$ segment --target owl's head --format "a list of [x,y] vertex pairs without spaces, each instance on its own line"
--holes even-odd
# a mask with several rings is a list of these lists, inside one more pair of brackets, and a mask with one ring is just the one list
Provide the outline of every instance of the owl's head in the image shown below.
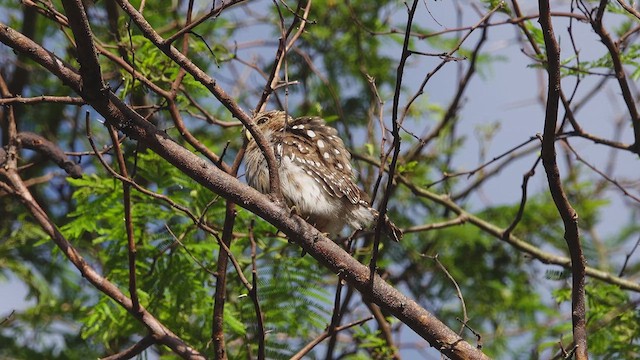
[[[274,110],[269,111],[261,112],[254,116],[253,121],[257,126],[260,131],[264,134],[268,134],[270,132],[280,130],[285,127],[285,119],[287,119],[287,123],[289,123],[293,120],[291,116],[286,114],[284,111]],[[244,133],[248,140],[252,140],[253,138],[248,129],[245,129]]]

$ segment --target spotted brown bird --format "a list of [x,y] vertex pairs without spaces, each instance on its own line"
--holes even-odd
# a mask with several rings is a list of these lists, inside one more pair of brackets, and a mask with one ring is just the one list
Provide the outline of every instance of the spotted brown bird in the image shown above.
[[[294,208],[296,213],[305,219],[319,230],[335,238],[347,224],[354,229],[365,229],[378,219],[379,213],[370,206],[367,195],[356,185],[353,170],[350,163],[351,155],[338,135],[336,129],[327,125],[322,118],[313,116],[293,118],[283,111],[269,111],[256,114],[254,121],[259,130],[273,149],[278,167],[281,192],[288,206]],[[249,141],[246,152],[246,176],[248,184],[264,194],[269,192],[269,174],[266,159],[249,132],[244,131]],[[402,235],[402,231],[385,216],[383,231],[393,240],[398,241]]]

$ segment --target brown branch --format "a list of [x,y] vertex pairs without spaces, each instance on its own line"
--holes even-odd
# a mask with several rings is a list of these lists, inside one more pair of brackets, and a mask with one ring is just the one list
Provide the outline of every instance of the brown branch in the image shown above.
[[[338,281],[336,286],[336,290],[334,296],[334,304],[330,323],[327,328],[327,332],[329,333],[329,341],[326,347],[326,354],[325,358],[329,359],[334,357],[333,353],[335,349],[337,341],[337,336],[338,334],[335,330],[339,325],[342,319],[345,310],[351,298],[351,292],[348,292],[343,302],[341,303],[342,290],[344,287],[342,281]],[[349,244],[349,248],[351,247]]]
[[[39,177],[34,177],[24,180],[25,186],[29,187],[28,188],[36,185],[48,183],[54,177],[54,173],[48,173],[44,175]],[[3,164],[6,159],[6,153],[4,149],[0,148],[0,164]],[[6,196],[11,194],[14,192],[7,192],[5,187],[4,189],[0,189],[0,197]]]
[[639,248],[640,244],[640,236],[636,241],[636,242],[630,251],[626,254],[625,259],[622,266],[620,271],[619,272],[619,276],[624,276],[629,261],[634,252]]
[[[402,51],[396,74],[396,83],[392,106],[392,145],[390,151],[393,151],[391,162],[389,166],[387,182],[382,199],[378,206],[378,214],[376,227],[374,237],[373,250],[369,266],[371,274],[372,282],[376,271],[379,246],[382,230],[386,227],[388,220],[386,215],[388,202],[394,187],[393,182],[400,151],[401,142],[398,113],[403,80],[406,63],[411,54],[409,50],[410,40],[410,33],[415,13],[417,8],[418,0],[414,0],[410,8],[407,9],[408,13],[405,38],[404,38]],[[388,154],[381,158],[381,167],[387,162]]]
[[74,162],[68,159],[63,150],[58,147],[58,145],[37,134],[29,132],[21,132],[17,134],[17,139],[21,146],[21,147],[33,150],[43,155],[57,164],[62,169],[74,178],[78,178],[82,177],[82,168]]
[[135,344],[132,346],[116,354],[111,355],[100,359],[101,360],[124,360],[133,358],[140,354],[145,350],[156,343],[152,335],[147,335]]
[[399,360],[401,359],[398,347],[396,346],[392,336],[392,331],[391,326],[389,322],[385,317],[380,308],[375,304],[363,299],[364,303],[372,314],[378,324],[378,328],[380,332],[380,337],[385,340],[386,344],[393,353],[390,357],[390,359]]
[[[226,163],[222,161],[222,158],[218,156],[201,142],[189,131],[184,122],[179,109],[176,99],[179,88],[187,72],[182,68],[180,68],[175,80],[172,83],[170,91],[164,96],[168,103],[168,107],[170,115],[180,134],[184,139],[213,163],[217,165],[223,170],[230,173],[231,169]],[[188,53],[189,43],[189,38],[188,34],[185,34],[183,39],[182,52],[186,56]],[[191,13],[193,5],[193,1],[190,1],[187,16],[186,23],[190,25],[191,19]]]
[[258,287],[257,260],[256,262],[257,254],[257,245],[253,233],[253,221],[250,225],[249,233],[249,237],[251,244],[252,279],[252,288],[249,292],[249,296],[253,302],[256,319],[258,342],[258,360],[264,360],[266,356],[265,333],[264,318],[264,314],[261,309],[260,303],[258,297]]
[[65,10],[70,27],[73,33],[76,45],[76,54],[80,67],[79,71],[82,76],[82,82],[81,91],[85,100],[99,100],[106,101],[106,97],[100,94],[106,89],[104,84],[93,38],[93,34],[89,24],[85,9],[81,0],[61,0]]
[[16,310],[11,310],[11,312],[0,321],[0,326],[4,326],[14,320]]
[[[309,14],[312,0],[307,0],[307,3],[304,9],[303,15],[300,16],[296,14],[302,7],[302,1],[298,1],[298,5],[296,11],[294,12],[294,19],[286,32],[283,32],[279,41],[279,45],[274,60],[274,65],[270,73],[260,99],[255,108],[255,112],[257,113],[264,110],[269,97],[275,89],[280,79],[279,74],[282,65],[286,58],[288,51],[292,48],[296,41],[302,34],[307,23],[307,18]],[[288,42],[286,41],[295,28],[298,29]]]
[[[572,312],[573,334],[576,345],[576,360],[588,360],[587,346],[585,289],[586,263],[580,241],[578,225],[578,215],[571,205],[564,190],[557,162],[555,146],[556,129],[560,96],[561,83],[560,68],[560,48],[555,36],[551,19],[549,0],[539,0],[539,9],[540,15],[539,22],[542,28],[547,57],[548,87],[547,99],[541,155],[543,165],[546,173],[551,195],[564,224],[565,232],[564,237],[568,247],[571,259],[572,281]],[[640,140],[640,134],[638,134],[636,141]]]
[[79,106],[87,104],[83,99],[78,97],[64,96],[55,96],[41,95],[43,96],[29,97],[22,97],[20,96],[4,98],[0,99],[0,105],[15,104],[23,104],[46,103],[54,103],[72,105],[77,105]]
[[539,145],[536,144],[535,146],[531,146],[510,154],[507,158],[492,168],[482,172],[473,182],[463,189],[456,193],[451,194],[451,199],[457,201],[465,198],[471,194],[476,189],[484,183],[495,176],[499,175],[499,173],[511,163],[516,160],[535,152],[539,152]]
[[192,22],[187,22],[187,24],[174,34],[163,42],[165,45],[169,45],[176,41],[179,37],[192,31],[192,29],[209,19],[213,17],[214,19],[218,17],[224,10],[247,0],[231,0],[229,1],[223,1],[220,6],[211,9],[208,13],[201,16],[197,19]]
[[[289,360],[298,360],[303,359],[306,354],[310,352],[313,348],[330,336],[332,335],[328,330],[325,331],[304,347],[293,356]],[[338,332],[360,325],[374,318],[370,315],[369,317],[347,324],[337,327],[332,331]]]
[[640,114],[636,106],[636,102],[631,91],[625,72],[620,55],[619,45],[614,42],[609,33],[603,24],[603,18],[608,1],[606,0],[601,0],[595,19],[590,20],[593,29],[599,36],[602,42],[606,47],[610,55],[615,72],[616,77],[631,119],[631,123],[633,127],[635,144],[633,146],[635,152],[640,155]]
[[[129,292],[135,312],[139,307],[139,299],[137,293],[136,264],[136,255],[137,253],[135,241],[131,210],[131,190],[129,182],[122,180],[125,230],[127,235],[128,255],[129,279]],[[123,154],[121,150],[117,132],[111,125],[107,125],[108,130],[112,143],[120,172],[123,178],[129,178],[126,162]],[[86,118],[86,122],[88,125],[89,115],[87,111]],[[90,132],[86,135],[90,138]],[[89,126],[86,130],[89,131]]]
[[442,178],[438,180],[432,182],[424,186],[428,188],[454,177],[458,177],[466,174],[468,179],[491,164],[499,160],[512,154],[517,150],[536,140],[536,137],[530,137],[529,139],[515,146],[501,154],[492,158],[490,161],[486,162],[475,168],[471,170],[458,172],[454,173],[444,173]]
[[[480,50],[486,41],[487,37],[487,29],[486,27],[481,31],[481,36],[472,53],[470,63],[465,76],[461,78],[458,84],[456,93],[441,121],[426,135],[420,139],[416,145],[406,151],[405,156],[408,160],[415,159],[420,153],[425,146],[438,136],[455,117],[459,110],[460,103],[473,75],[475,74],[477,62],[480,54]],[[486,14],[473,26],[468,31],[457,43],[455,47],[447,53],[445,58],[437,65],[435,69],[429,72],[421,84],[418,91],[408,102],[403,111],[403,119],[409,111],[410,106],[414,103],[423,92],[425,87],[430,79],[448,62],[453,55],[462,45],[465,40],[482,24],[488,21],[491,15],[504,5],[500,4]]]
[[224,309],[226,297],[227,273],[228,260],[230,254],[227,250],[231,245],[233,227],[235,222],[236,214],[235,205],[231,201],[227,201],[223,231],[221,242],[225,245],[225,248],[220,247],[217,260],[216,271],[218,275],[213,300],[214,300],[212,318],[211,340],[214,347],[214,353],[215,359],[222,360],[227,359],[224,331]]
[[[619,142],[597,137],[597,136],[584,132],[574,116],[574,111],[571,109],[562,89],[560,89],[560,98],[566,111],[566,115],[574,128],[575,131],[566,133],[566,135],[583,137],[592,141],[597,144],[601,144],[623,150],[631,151],[637,153],[638,150],[635,144],[630,145]],[[535,54],[540,57],[544,54],[539,47],[534,37],[522,22],[517,22],[518,26],[525,35]],[[593,87],[592,91],[585,96],[580,103],[575,106],[575,110],[576,110],[586,103],[589,98],[597,95],[605,82],[608,78],[603,78],[600,82]],[[512,1],[515,16],[522,17],[521,11],[517,1],[513,0]],[[574,17],[580,21],[589,20],[587,16]],[[537,57],[535,61],[540,61]],[[550,15],[555,16],[553,12]]]
[[521,186],[522,192],[520,204],[517,212],[516,216],[510,225],[505,230],[503,234],[503,238],[508,238],[517,225],[521,220],[523,215],[527,199],[528,185],[529,179],[535,175],[535,169],[542,158],[538,157],[528,172],[523,175],[523,180]]
[[640,197],[636,196],[632,194],[628,191],[616,180],[607,175],[607,173],[600,170],[580,156],[576,150],[570,145],[568,141],[564,140],[563,142],[568,149],[573,153],[577,160],[585,165],[593,171],[605,179],[605,181],[610,183],[616,187],[626,196],[635,201],[640,203]]
[[[512,18],[501,21],[489,23],[490,22],[485,22],[471,26],[467,26],[452,28],[426,34],[412,34],[419,39],[423,39],[440,36],[448,33],[466,31],[476,28],[484,28],[493,27],[501,25],[520,24],[524,23],[529,20],[535,19],[539,18],[539,14],[522,15],[521,13],[516,13],[517,17]],[[562,17],[573,18],[582,21],[587,21],[586,17],[578,14],[566,12],[552,12],[552,17]]]
[[460,301],[463,314],[463,318],[462,322],[463,326],[460,332],[461,334],[467,324],[469,319],[466,306],[462,292],[457,282],[442,263],[440,262],[438,253],[433,256],[421,255],[429,258],[435,262],[437,266],[453,284],[456,290],[456,294]]
[[408,233],[422,232],[427,231],[440,229],[452,226],[456,226],[461,225],[467,222],[467,218],[465,216],[461,215],[453,219],[437,223],[428,224],[415,226],[404,229],[403,233],[407,234]]
[[634,144],[630,145],[618,141],[601,138],[586,132],[573,131],[571,132],[561,133],[557,135],[558,138],[565,137],[580,137],[591,141],[596,144],[604,145],[615,149],[624,150],[628,151],[635,152],[634,148]]
[[[18,54],[17,59],[17,65],[12,74],[10,83],[7,85],[10,92],[17,95],[22,93],[31,78],[31,72],[28,66],[25,65],[25,61],[28,57],[23,54]],[[22,25],[21,32],[26,36],[30,38],[35,38],[37,29],[39,28],[37,13],[36,9],[29,7],[25,7],[23,10],[23,14],[21,24]]]

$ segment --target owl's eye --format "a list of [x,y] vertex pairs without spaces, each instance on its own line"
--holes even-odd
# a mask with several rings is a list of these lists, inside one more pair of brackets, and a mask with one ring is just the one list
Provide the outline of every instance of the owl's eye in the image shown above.
[[268,117],[259,117],[261,118],[257,119],[257,125],[260,125],[266,123],[268,121]]

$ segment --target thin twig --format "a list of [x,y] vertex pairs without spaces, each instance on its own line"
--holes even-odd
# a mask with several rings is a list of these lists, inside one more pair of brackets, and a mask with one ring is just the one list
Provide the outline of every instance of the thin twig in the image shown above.
[[461,319],[457,318],[455,319],[462,323],[463,327],[467,329],[473,333],[476,337],[476,344],[477,349],[482,349],[483,345],[482,338],[481,334],[469,326],[468,321],[462,321]]
[[528,183],[530,179],[535,173],[535,169],[541,160],[540,155],[536,160],[532,166],[523,176],[523,180],[521,186],[522,192],[520,204],[516,216],[512,222],[505,230],[503,234],[503,238],[508,238],[517,225],[521,220],[523,215],[527,199]]
[[247,0],[230,0],[226,1],[222,1],[220,6],[211,9],[208,13],[201,16],[193,21],[194,22],[187,21],[183,27],[170,37],[165,40],[164,43],[165,46],[172,44],[174,42],[180,37],[192,31],[192,29],[211,18],[215,19],[226,9],[243,2]]
[[634,252],[639,248],[640,244],[640,237],[638,237],[638,238],[632,249],[626,254],[625,260],[618,275],[618,276],[622,277],[623,276],[629,261]]
[[[284,31],[284,21],[276,2],[276,6],[280,15],[280,19],[282,31],[274,61],[274,65],[270,73],[260,99],[254,110],[255,114],[263,111],[267,103],[269,97],[275,89],[280,80],[279,74],[281,67],[286,60],[287,53],[293,46],[297,40],[302,34],[307,23],[307,19],[310,11],[312,0],[308,0],[304,8],[302,15],[298,15],[298,11],[302,8],[302,0],[298,3],[297,10],[288,9],[295,15],[293,21],[286,31]],[[292,37],[288,40],[289,36],[297,26],[297,30]],[[290,84],[286,80],[284,84]],[[285,76],[288,74],[285,71]],[[285,6],[287,5],[283,2]]]
[[[388,178],[382,199],[378,206],[378,216],[373,246],[372,256],[369,264],[370,274],[370,280],[373,281],[377,266],[377,260],[382,229],[385,227],[385,223],[388,203],[392,192],[393,186],[394,176],[400,152],[401,139],[399,129],[399,122],[398,113],[403,80],[406,63],[411,54],[409,50],[410,40],[410,33],[413,23],[414,16],[417,8],[418,0],[414,0],[412,5],[408,10],[406,30],[406,35],[404,39],[402,51],[396,74],[396,85],[393,99],[392,112],[392,129],[391,133],[393,138],[391,148],[393,152],[391,161],[389,165]],[[386,164],[386,157],[381,159],[381,164]]]
[[156,341],[153,336],[149,334],[144,337],[135,344],[128,348],[116,354],[101,358],[100,360],[124,360],[131,359],[135,357],[140,354],[148,348],[156,343]]
[[[217,278],[217,273],[207,268],[199,259],[195,257],[185,244],[180,240],[184,238],[186,233],[181,233],[180,237],[176,236],[169,226],[169,225],[165,223],[164,226],[167,231],[173,239],[173,241],[181,246],[189,256],[199,267],[212,276]],[[172,244],[171,244],[166,247],[170,248]]]
[[598,169],[593,165],[587,161],[581,156],[578,153],[569,143],[566,139],[562,141],[565,145],[576,158],[579,161],[585,165],[590,169],[602,177],[608,182],[612,184],[616,187],[626,196],[635,201],[640,203],[640,197],[636,196],[632,194],[628,191],[616,180],[607,175],[606,173]]
[[[453,284],[456,290],[456,294],[460,301],[463,314],[463,319],[462,324],[466,324],[469,320],[466,306],[462,292],[457,282],[442,263],[439,261],[438,254],[431,256],[426,255],[422,254],[421,256],[429,258],[435,262],[437,266]],[[460,330],[459,334],[461,334],[464,327]]]
[[[298,360],[303,359],[305,355],[309,353],[312,349],[328,337],[330,336],[330,331],[325,331],[321,334],[290,358],[290,360]],[[357,326],[361,325],[369,320],[373,319],[373,315],[368,317],[348,324],[346,324],[338,327],[333,330],[334,332],[338,332]]]
[[380,307],[375,304],[370,302],[365,299],[364,302],[367,307],[372,314],[378,324],[378,328],[380,332],[380,336],[384,339],[387,345],[392,352],[390,359],[399,360],[401,359],[398,349],[393,340],[392,334],[392,330],[388,320],[385,317]]
[[337,331],[334,330],[339,326],[341,321],[343,313],[343,309],[346,307],[346,303],[341,306],[341,295],[343,287],[342,280],[339,279],[337,283],[334,298],[334,304],[332,314],[331,321],[326,331],[330,336],[329,343],[327,346],[325,359],[330,359],[334,357],[333,352],[335,348],[337,340]]
[[[129,284],[129,290],[134,309],[134,311],[139,308],[139,299],[137,293],[136,266],[136,256],[137,252],[136,247],[132,220],[131,203],[130,182],[122,181],[123,193],[124,216],[128,247]],[[126,162],[122,153],[118,139],[118,135],[116,131],[111,125],[107,124],[107,128],[111,139],[120,172],[123,178],[129,178]],[[86,124],[89,124],[90,114],[86,111]],[[91,137],[91,133],[87,132],[87,137]],[[91,128],[87,126],[87,131]]]
[[467,222],[468,219],[463,215],[460,215],[455,218],[450,220],[437,223],[428,224],[415,226],[404,229],[403,231],[405,234],[409,233],[422,232],[440,229],[453,226],[461,225]]
[[501,154],[492,158],[490,161],[485,162],[479,166],[473,169],[468,171],[464,171],[453,173],[444,173],[442,178],[426,185],[427,188],[431,187],[438,184],[451,178],[467,175],[467,178],[469,178],[493,163],[511,154],[515,151],[525,146],[533,141],[537,139],[537,137],[533,136],[527,140],[513,147]]
[[[590,22],[594,31],[599,35],[600,39],[607,49],[611,58],[617,81],[619,86],[629,114],[634,135],[635,142],[633,148],[636,153],[640,154],[640,113],[636,106],[636,101],[631,90],[621,58],[619,45],[614,41],[603,23],[603,19],[605,10],[609,3],[609,0],[601,0],[597,10],[595,19],[590,16]],[[577,352],[582,352],[582,349]]]
[[4,98],[0,98],[0,105],[13,104],[15,103],[22,104],[53,103],[71,105],[75,105],[80,106],[86,104],[84,100],[79,97],[63,96],[55,96],[41,95],[43,96],[29,97],[20,97],[22,96]]
[[258,270],[256,258],[257,258],[257,245],[254,237],[253,226],[253,220],[252,220],[249,227],[249,239],[251,243],[252,280],[252,288],[249,292],[249,295],[252,300],[254,306],[254,310],[256,314],[257,326],[256,330],[258,338],[258,360],[264,360],[266,357],[265,334],[264,317],[264,313],[262,312],[258,296],[258,276],[257,272]]

